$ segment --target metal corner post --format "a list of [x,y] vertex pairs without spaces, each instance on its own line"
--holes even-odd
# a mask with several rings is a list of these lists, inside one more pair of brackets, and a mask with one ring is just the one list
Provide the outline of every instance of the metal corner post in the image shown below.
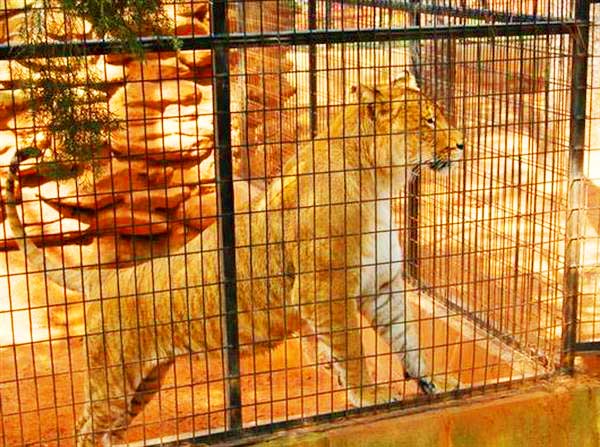
[[[408,215],[408,237],[406,243],[406,274],[418,281],[419,273],[419,208],[420,186],[421,178],[419,169],[416,169],[409,173],[410,177],[408,185],[407,211]],[[413,73],[419,85],[422,85],[420,40],[415,40],[410,42],[410,59]],[[410,24],[415,27],[420,27],[421,21],[420,14],[416,8],[414,12],[409,13]],[[420,0],[411,0],[411,5],[419,6]]]
[[[317,103],[317,49],[316,44],[311,42],[309,46],[309,88],[310,110],[310,126],[311,134],[314,138],[318,132],[317,122],[318,120]],[[310,32],[314,32],[317,28],[317,5],[316,0],[309,0],[308,5],[308,27]]]
[[572,76],[571,99],[571,116],[569,150],[568,204],[566,230],[565,264],[562,338],[561,369],[568,373],[572,373],[574,369],[574,358],[577,346],[577,329],[578,301],[580,296],[581,234],[583,214],[582,205],[582,185],[585,137],[588,57],[590,5],[590,0],[577,0],[575,13],[576,27],[571,35],[572,43]]
[[[223,334],[226,350],[224,354],[226,400],[226,423],[229,431],[238,431],[242,429],[239,347],[237,309],[234,195],[233,188],[231,134],[229,48],[224,42],[214,45],[213,56],[213,95],[215,119],[215,153],[217,202],[219,219],[220,265],[222,284],[221,295],[224,299],[222,310],[224,318]],[[227,37],[227,0],[213,0],[211,13],[212,19],[212,36]]]

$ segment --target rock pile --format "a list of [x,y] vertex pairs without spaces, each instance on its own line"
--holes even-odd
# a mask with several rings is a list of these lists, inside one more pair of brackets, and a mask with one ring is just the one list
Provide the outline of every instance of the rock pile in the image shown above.
[[[212,55],[210,49],[147,54],[144,62],[126,54],[87,57],[85,68],[102,82],[103,107],[117,117],[121,125],[110,134],[96,171],[86,171],[74,179],[57,181],[47,178],[35,168],[36,159],[21,165],[19,211],[29,233],[44,247],[60,246],[65,265],[101,265],[108,268],[166,254],[179,248],[216,219],[212,77]],[[259,191],[242,179],[275,174],[282,164],[280,140],[285,139],[289,153],[294,132],[290,114],[282,112],[285,101],[295,94],[295,90],[285,79],[284,74],[293,68],[282,48],[246,49],[242,58],[238,52],[231,51],[232,73],[238,73],[233,82],[243,82],[243,89],[232,88],[232,110],[239,111],[232,118],[232,136],[236,182],[236,200],[243,208]],[[23,88],[25,79],[36,78],[45,60],[0,61],[0,181],[4,183],[9,162],[16,150],[35,142],[38,148],[48,148],[54,144],[49,132],[38,125],[28,108],[28,97]],[[210,29],[209,2],[178,2],[167,6],[166,13],[173,22],[176,35],[207,35]],[[41,0],[0,0],[0,44],[23,43],[22,30],[27,23],[26,8],[42,8]],[[91,25],[83,20],[60,21],[63,16],[53,13],[48,16],[48,41],[95,38]],[[0,251],[17,249],[8,225],[0,225]],[[12,290],[9,297],[0,292],[1,301],[27,302],[26,292]],[[7,280],[12,254],[8,254],[4,265],[0,265],[0,280]],[[247,9],[260,9],[263,20],[280,21],[262,5]],[[271,161],[265,167],[265,151]],[[241,143],[242,133],[247,139],[247,145]],[[0,305],[0,313],[8,306]]]

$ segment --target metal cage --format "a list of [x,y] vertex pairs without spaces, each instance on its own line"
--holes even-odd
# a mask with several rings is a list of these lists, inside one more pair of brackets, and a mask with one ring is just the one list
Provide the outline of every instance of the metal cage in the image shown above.
[[[598,105],[587,97],[598,97],[597,65],[599,8],[589,0],[555,1],[353,0],[165,2],[180,42],[175,53],[169,37],[140,36],[145,61],[120,52],[114,42],[83,33],[60,32],[53,31],[55,4],[5,1],[0,10],[0,95],[0,162],[4,208],[8,205],[4,181],[13,174],[19,180],[16,208],[28,234],[47,256],[62,260],[59,273],[132,269],[135,285],[157,304],[161,294],[181,293],[191,303],[206,293],[192,279],[176,282],[175,259],[195,254],[189,243],[211,226],[218,236],[217,248],[209,248],[218,261],[219,281],[204,285],[218,288],[221,308],[213,315],[215,326],[171,315],[170,325],[184,323],[221,340],[222,347],[194,351],[192,341],[182,344],[195,355],[168,356],[170,370],[153,369],[154,399],[144,397],[143,381],[135,392],[146,408],[125,427],[124,443],[214,442],[278,430],[362,412],[395,408],[425,408],[442,398],[490,391],[573,371],[576,355],[599,352],[597,305],[599,175],[596,171]],[[267,278],[239,278],[239,262],[249,263],[235,227],[266,211],[251,204],[268,202],[274,184],[285,185],[300,150],[345,143],[346,137],[331,134],[336,118],[357,101],[348,92],[352,85],[388,84],[405,71],[412,73],[420,89],[464,136],[464,156],[444,175],[415,163],[401,166],[407,181],[393,205],[402,251],[403,289],[389,292],[403,294],[403,326],[417,332],[421,342],[416,350],[400,352],[380,339],[363,314],[358,327],[362,353],[377,385],[401,397],[375,406],[354,405],[332,349],[323,357],[319,333],[302,326],[283,340],[259,340],[279,346],[260,355],[238,336],[264,309],[241,309],[238,294],[251,280],[286,280],[299,272],[268,271]],[[0,301],[0,429],[4,445],[72,445],[78,439],[73,427],[90,397],[82,391],[91,362],[89,311],[81,312],[87,298],[55,285],[44,270],[27,263],[7,222],[3,227]],[[82,173],[74,180],[57,180],[36,168],[42,157],[9,170],[10,158],[45,136],[25,95],[40,65],[80,57],[84,84],[99,89],[122,125],[110,133],[96,160],[101,169]],[[45,40],[29,46],[11,28],[17,19],[35,10],[44,11]],[[441,394],[419,392],[420,373],[411,375],[395,355],[426,358]],[[299,301],[267,309],[268,319],[302,305]],[[122,325],[100,334],[118,341],[131,329]],[[98,302],[127,302],[129,295],[104,296]],[[391,258],[372,267],[393,270]],[[275,248],[265,248],[265,258],[280,256]],[[264,218],[278,220],[284,205]],[[96,275],[101,288],[112,276]],[[169,268],[154,271],[158,258]],[[330,260],[344,255],[329,249]],[[101,76],[92,82],[93,69]]]

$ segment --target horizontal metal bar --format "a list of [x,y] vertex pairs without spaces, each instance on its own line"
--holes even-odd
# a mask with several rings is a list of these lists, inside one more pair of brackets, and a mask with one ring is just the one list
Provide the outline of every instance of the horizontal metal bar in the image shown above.
[[600,342],[579,342],[574,344],[574,353],[577,355],[593,355],[600,354]]
[[[401,401],[364,408],[350,408],[345,411],[338,411],[282,421],[273,421],[266,425],[259,425],[245,428],[240,432],[230,432],[226,431],[203,435],[179,441],[169,442],[161,441],[145,443],[149,446],[174,447],[192,446],[204,446],[208,443],[223,444],[234,446],[244,446],[270,440],[277,439],[277,435],[284,431],[311,426],[317,430],[320,424],[333,423],[344,420],[353,420],[360,421],[362,417],[376,415],[383,415],[387,418],[425,413],[440,408],[437,404],[446,408],[450,405],[460,405],[462,396],[471,398],[484,395],[490,392],[508,392],[514,388],[514,382],[498,382],[445,392],[434,395],[422,395],[408,401]],[[543,373],[535,377],[519,379],[517,383],[525,385],[529,384],[534,385],[540,380],[551,379],[557,373]],[[449,396],[455,399],[449,402]]]
[[447,5],[428,4],[424,4],[420,2],[396,0],[331,0],[335,3],[340,3],[344,5],[353,5],[369,7],[376,7],[404,11],[413,14],[418,14],[420,13],[441,16],[457,18],[481,20],[488,22],[519,23],[533,23],[549,21],[561,21],[562,19],[554,17],[525,14],[516,14],[508,12],[495,11],[490,9],[482,8],[471,8],[463,7],[459,8]]
[[[302,45],[402,41],[423,40],[454,38],[472,38],[568,34],[574,33],[578,25],[577,21],[547,21],[549,22],[527,23],[493,24],[433,27],[403,27],[379,29],[310,30],[257,33],[234,33],[227,35],[211,35],[181,38],[182,50],[198,49],[257,47],[288,45]],[[109,54],[123,52],[122,47],[114,41],[94,40],[96,41],[74,41],[66,43],[53,43],[37,45],[20,45],[16,46],[0,45],[0,59],[22,59],[40,57],[60,57]],[[138,39],[146,51],[172,51],[171,37],[150,37]]]

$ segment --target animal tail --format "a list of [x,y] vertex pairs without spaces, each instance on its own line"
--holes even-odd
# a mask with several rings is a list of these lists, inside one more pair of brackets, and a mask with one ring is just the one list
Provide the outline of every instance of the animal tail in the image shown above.
[[15,184],[18,179],[19,166],[21,162],[29,158],[39,156],[40,152],[36,149],[29,148],[22,150],[18,150],[12,159],[10,164],[6,187],[7,198],[6,203],[6,214],[10,227],[20,249],[24,252],[26,260],[35,268],[45,272],[46,275],[54,282],[63,287],[76,292],[83,292],[83,278],[81,272],[73,269],[65,269],[61,263],[51,257],[45,255],[44,251],[36,246],[32,239],[27,236],[22,223],[17,212],[15,194]]

